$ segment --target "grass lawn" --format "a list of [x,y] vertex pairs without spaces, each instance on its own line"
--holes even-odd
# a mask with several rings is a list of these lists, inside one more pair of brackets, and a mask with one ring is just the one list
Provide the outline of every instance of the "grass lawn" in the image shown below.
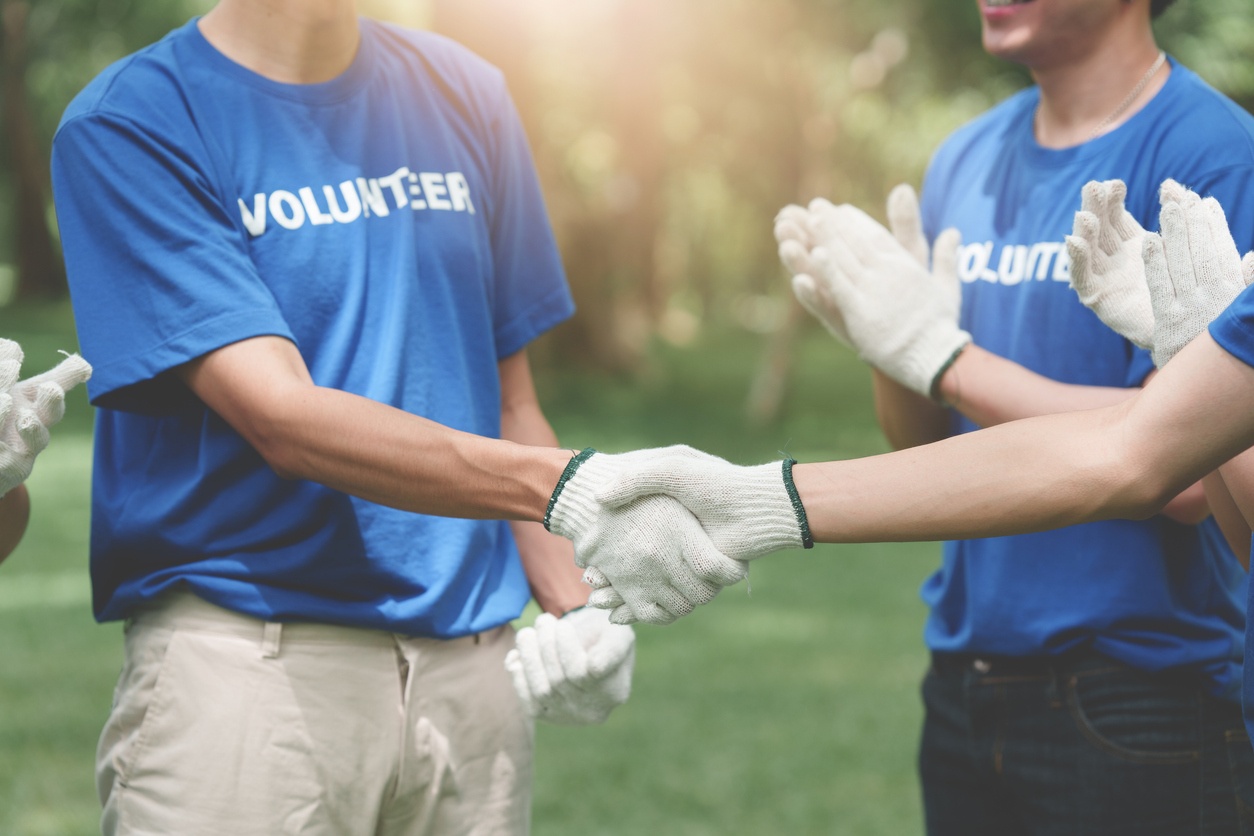
[[[925,663],[917,587],[936,561],[935,545],[828,546],[776,556],[753,563],[749,584],[729,589],[715,602],[672,627],[640,627],[633,698],[601,728],[539,727],[534,832],[536,834],[905,834],[922,832],[913,761],[921,713],[916,689]],[[71,394],[68,414],[30,480],[34,516],[27,539],[0,569],[0,834],[74,836],[98,833],[92,754],[121,660],[120,625],[94,625],[90,612],[87,559],[91,417],[82,390]],[[816,328],[802,334],[782,416],[767,428],[749,428],[742,417],[748,380],[761,352],[761,339],[743,332],[706,333],[691,349],[658,348],[644,373],[620,380],[563,369],[536,370],[542,400],[564,444],[613,451],[685,441],[744,463],[768,462],[784,450],[802,461],[874,453],[885,449],[871,412],[866,370]],[[23,342],[29,375],[56,363],[55,349],[75,345],[65,307],[25,307],[0,309],[0,334]]]

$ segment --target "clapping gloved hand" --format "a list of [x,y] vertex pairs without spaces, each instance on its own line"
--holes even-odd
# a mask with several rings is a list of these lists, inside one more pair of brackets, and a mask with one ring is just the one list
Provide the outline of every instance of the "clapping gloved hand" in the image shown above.
[[1071,283],[1081,301],[1111,328],[1140,347],[1151,350],[1154,363],[1159,369],[1205,328],[1254,278],[1254,253],[1241,262],[1221,208],[1213,198],[1204,199],[1171,179],[1164,182],[1160,190],[1160,235],[1147,233],[1125,209],[1126,186],[1120,180],[1087,183],[1082,192],[1082,207],[1075,217],[1073,234],[1066,239],[1071,265]]
[[580,608],[557,618],[547,612],[538,616],[533,626],[521,629],[516,636],[516,647],[507,654],[505,664],[525,709],[532,718],[560,725],[582,725],[603,723],[612,710],[626,701],[630,694],[635,642],[634,632],[630,627],[610,623],[610,613],[604,610]]
[[35,459],[46,447],[49,441],[49,428],[63,418],[65,392],[88,379],[91,374],[91,366],[78,355],[70,355],[53,369],[23,381],[18,380],[24,353],[16,342],[0,338],[0,497],[24,481],[32,471]]
[[[777,218],[776,233],[783,262],[793,273],[793,290],[800,302],[833,333],[856,349],[864,360],[912,390],[932,398],[937,379],[972,338],[957,326],[961,295],[956,263],[960,238],[956,230],[946,230],[936,239],[930,272],[915,193],[908,186],[899,186],[889,195],[890,232],[859,209],[848,205],[836,206],[822,199],[813,200],[807,210],[787,206]],[[803,259],[796,250],[809,244],[808,258]],[[803,227],[800,212],[805,211]]]

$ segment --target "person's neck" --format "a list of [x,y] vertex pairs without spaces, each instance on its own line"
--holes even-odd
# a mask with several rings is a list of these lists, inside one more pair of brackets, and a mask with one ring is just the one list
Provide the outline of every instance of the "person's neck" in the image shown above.
[[1040,104],[1035,116],[1035,130],[1038,143],[1049,148],[1066,148],[1081,144],[1117,128],[1129,119],[1153,98],[1166,82],[1171,68],[1165,63],[1157,69],[1132,100],[1111,118],[1154,65],[1160,51],[1149,32],[1108,43],[1084,57],[1060,62],[1053,66],[1032,68],[1032,75],[1040,90]]
[[358,20],[354,0],[221,0],[198,23],[200,31],[213,46],[233,61],[269,79],[283,83],[302,84],[325,82],[343,73],[353,62],[359,43]]

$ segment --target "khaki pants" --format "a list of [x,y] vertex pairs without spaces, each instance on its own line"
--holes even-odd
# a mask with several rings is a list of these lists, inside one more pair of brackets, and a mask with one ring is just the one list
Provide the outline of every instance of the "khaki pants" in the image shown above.
[[186,593],[174,593],[138,615],[127,625],[125,663],[97,754],[97,783],[104,809],[102,827],[104,834],[167,836],[278,836],[283,833],[333,836],[408,836],[419,834],[526,834],[529,822],[534,728],[522,711],[502,663],[515,638],[510,625],[476,636],[444,641],[327,625],[268,623],[224,610]]

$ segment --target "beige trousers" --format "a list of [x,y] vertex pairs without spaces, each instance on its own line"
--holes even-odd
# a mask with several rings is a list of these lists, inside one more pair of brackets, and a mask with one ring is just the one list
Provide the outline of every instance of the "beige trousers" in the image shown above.
[[528,833],[534,728],[523,712],[502,663],[515,638],[510,625],[476,636],[444,641],[327,625],[266,623],[213,606],[188,593],[174,593],[127,622],[125,663],[97,753],[97,783],[103,806],[102,831],[107,836],[280,836],[288,833],[327,836],[413,836],[417,834],[523,834]]

